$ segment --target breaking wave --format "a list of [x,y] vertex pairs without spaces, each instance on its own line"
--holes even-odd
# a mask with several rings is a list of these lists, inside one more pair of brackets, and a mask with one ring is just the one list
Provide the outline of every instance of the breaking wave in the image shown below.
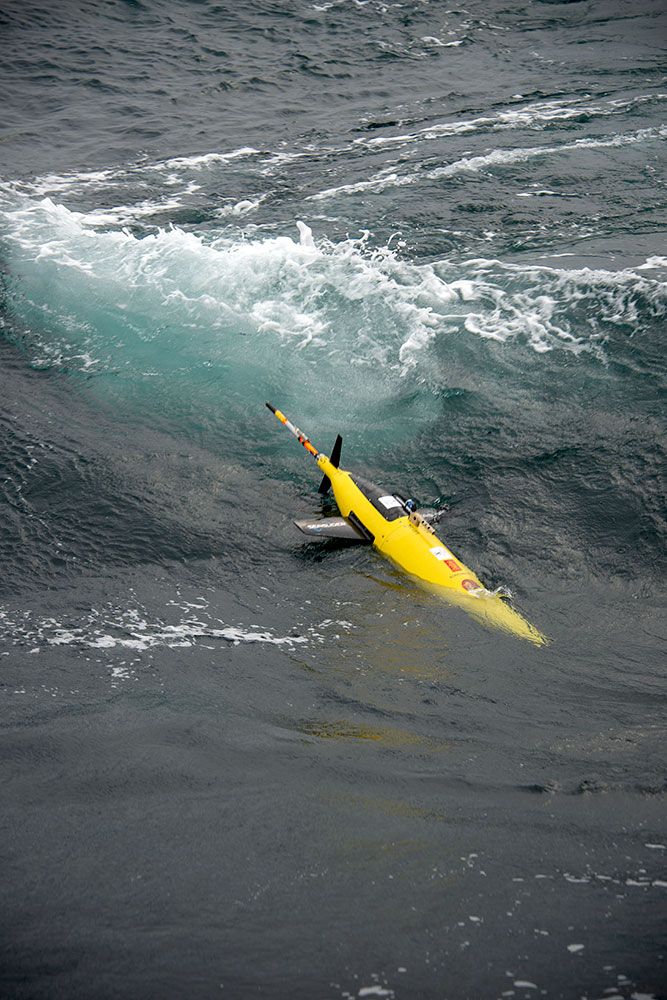
[[515,340],[542,354],[555,349],[604,357],[604,347],[619,326],[663,318],[667,307],[667,284],[651,276],[651,260],[638,269],[617,271],[510,265],[491,260],[417,263],[401,259],[400,245],[372,248],[367,235],[337,242],[315,238],[306,223],[297,222],[298,238],[241,232],[199,235],[175,227],[138,237],[126,229],[100,230],[97,214],[74,212],[48,198],[3,205],[9,272],[6,294],[15,339],[21,339],[34,366],[145,382],[203,372],[223,377],[228,369],[245,369],[247,387],[262,399],[266,391],[253,367],[271,357],[284,376],[290,366],[302,381],[318,365],[318,378],[343,366],[349,371],[350,399],[363,398],[370,388],[362,373],[370,370],[386,387],[409,374],[437,392],[442,373],[430,363],[429,347],[437,338],[475,336],[507,343]]

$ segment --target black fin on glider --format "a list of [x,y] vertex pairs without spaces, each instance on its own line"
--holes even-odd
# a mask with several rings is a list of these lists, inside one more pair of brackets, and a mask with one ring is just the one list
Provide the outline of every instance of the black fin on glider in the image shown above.
[[340,461],[342,446],[342,436],[338,433],[330,458],[331,463],[338,469]]
[[[330,458],[331,464],[338,468],[340,460],[342,445],[342,438],[340,434],[338,434]],[[327,493],[331,485],[329,478],[325,475],[320,484],[318,492],[323,495]]]
[[366,536],[346,520],[339,516],[326,518],[305,520],[295,520],[294,523],[304,534],[321,538],[332,538],[363,542],[367,541]]

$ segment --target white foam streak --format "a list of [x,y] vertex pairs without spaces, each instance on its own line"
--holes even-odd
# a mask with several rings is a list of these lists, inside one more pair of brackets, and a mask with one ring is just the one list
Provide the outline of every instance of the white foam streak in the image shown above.
[[260,150],[253,147],[242,147],[227,153],[210,153],[191,156],[170,158],[157,164],[155,169],[173,169],[180,170],[199,169],[215,165],[224,164],[238,159],[245,158],[260,154]]
[[205,640],[235,645],[253,643],[290,647],[309,642],[308,638],[298,634],[285,636],[277,635],[270,629],[254,626],[228,625],[213,617],[208,620],[186,617],[173,624],[151,619],[143,608],[110,609],[105,613],[91,612],[76,623],[65,626],[53,618],[38,618],[24,612],[15,620],[6,609],[0,610],[4,641],[14,646],[32,645],[37,649],[53,646],[98,650],[123,650],[146,651],[156,648],[179,648],[194,647]]
[[216,215],[220,218],[229,217],[237,217],[244,216],[254,211],[260,206],[267,196],[266,194],[254,199],[243,199],[237,203],[224,206],[216,211]]
[[552,123],[579,119],[583,116],[590,118],[605,117],[622,114],[630,108],[643,103],[667,99],[667,94],[660,93],[655,95],[643,95],[625,100],[615,100],[600,104],[590,104],[582,100],[564,104],[558,101],[535,102],[521,107],[511,107],[489,115],[483,115],[460,121],[450,121],[433,124],[412,132],[389,136],[362,137],[354,140],[356,144],[373,148],[401,145],[409,145],[419,142],[435,140],[445,137],[488,130],[525,129],[542,130]]
[[63,174],[44,174],[32,179],[0,184],[0,189],[10,193],[21,193],[32,198],[59,195],[98,188],[108,189],[131,182],[144,185],[146,175],[156,175],[166,184],[182,184],[182,175],[190,171],[200,172],[204,169],[215,167],[263,154],[253,147],[243,147],[225,153],[212,152],[204,154],[172,158],[151,163],[140,161],[132,165],[98,170],[69,171]]
[[488,153],[472,157],[465,157],[429,171],[401,174],[394,172],[388,175],[378,173],[369,179],[324,190],[310,196],[310,200],[317,201],[339,196],[371,191],[380,192],[388,188],[405,186],[429,180],[437,180],[466,173],[477,173],[487,169],[526,162],[532,159],[586,149],[610,148],[636,144],[667,137],[667,126],[643,129],[627,134],[601,138],[584,138],[556,145],[493,150]]
[[667,257],[663,256],[650,256],[644,264],[638,266],[636,270],[654,270],[667,268]]
[[667,126],[662,127],[643,129],[629,134],[597,139],[585,138],[553,146],[533,147],[518,149],[500,149],[477,157],[465,158],[447,166],[430,171],[427,175],[431,180],[465,171],[477,172],[488,167],[522,162],[538,157],[583,149],[609,148],[640,143],[656,138],[667,138]]

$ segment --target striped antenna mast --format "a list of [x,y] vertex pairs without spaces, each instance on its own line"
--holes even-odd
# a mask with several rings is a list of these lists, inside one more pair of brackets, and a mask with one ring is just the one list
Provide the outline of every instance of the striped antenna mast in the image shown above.
[[287,428],[312,455],[317,458],[319,453],[311,443],[306,435],[297,427],[279,410],[274,407],[268,402],[265,403],[267,407]]

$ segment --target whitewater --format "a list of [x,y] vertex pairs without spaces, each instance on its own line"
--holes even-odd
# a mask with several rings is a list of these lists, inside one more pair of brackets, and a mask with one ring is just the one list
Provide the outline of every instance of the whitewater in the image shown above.
[[[458,9],[435,0],[262,0],[256,3],[90,0],[76,7],[6,0],[0,11],[0,75],[5,100],[0,136],[0,643],[4,885],[1,993],[8,998],[69,997],[462,1000],[484,997],[665,1000],[666,867],[664,323],[667,315],[665,9],[655,0],[628,5],[471,0]],[[420,588],[368,546],[304,539],[291,522],[335,513],[309,457],[266,411],[270,399],[327,454],[342,434],[342,465],[439,512],[438,535],[492,591],[509,592],[515,605],[551,642],[540,648],[493,629]]]

